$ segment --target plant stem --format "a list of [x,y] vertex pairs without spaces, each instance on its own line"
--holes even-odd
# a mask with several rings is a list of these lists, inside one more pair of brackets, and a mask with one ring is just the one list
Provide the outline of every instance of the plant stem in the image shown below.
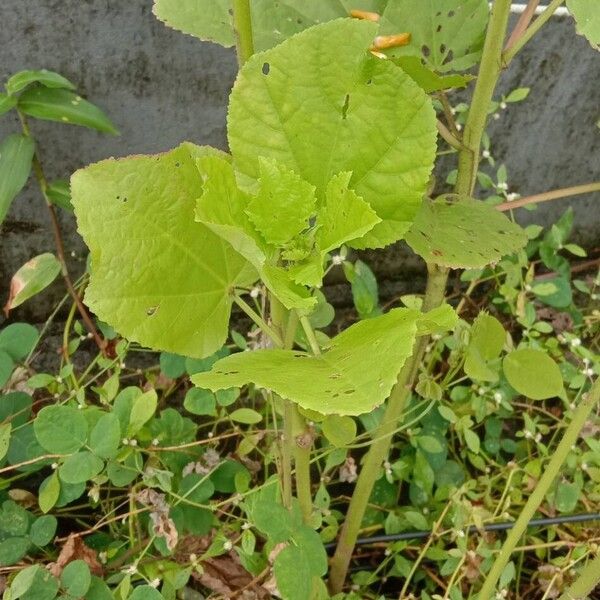
[[[381,466],[389,450],[392,440],[392,435],[396,428],[397,422],[404,410],[406,402],[410,395],[414,379],[419,367],[427,342],[427,337],[421,337],[415,345],[412,356],[407,360],[399,374],[397,382],[392,390],[381,424],[373,435],[374,440],[365,458],[349,506],[331,564],[329,587],[332,595],[340,592],[343,586],[350,561],[363,518],[373,487],[381,472]],[[423,311],[430,310],[443,302],[448,271],[432,266],[429,274],[426,293],[423,302]]]
[[321,353],[320,347],[317,340],[313,329],[307,316],[300,317],[300,322],[303,328],[306,337],[312,352],[315,356],[319,356]]
[[[100,351],[104,354],[106,349],[106,341],[101,337],[79,295],[74,286],[67,267],[63,238],[55,207],[47,194],[48,184],[40,161],[36,151],[33,156],[32,163],[33,171],[50,216],[52,228],[56,249],[56,255],[61,267],[61,274],[68,292],[76,305],[79,313],[88,331],[93,338]],[[27,120],[24,114],[17,110],[22,127],[23,134],[31,138],[31,134]]]
[[251,57],[254,52],[254,48],[250,4],[250,0],[233,0],[233,21],[237,39],[237,49],[238,63],[240,67]]
[[573,417],[543,474],[527,501],[495,560],[485,580],[478,597],[482,600],[486,600],[493,597],[496,584],[520,539],[537,509],[543,502],[547,493],[559,472],[588,417],[600,399],[600,378],[585,396],[575,411]]
[[589,561],[579,575],[573,584],[560,596],[559,600],[576,600],[587,597],[596,587],[600,582],[600,554],[594,559]]
[[511,48],[514,44],[524,33],[534,17],[536,9],[539,4],[540,0],[530,0],[510,35],[505,47],[505,51]]
[[487,120],[490,103],[502,67],[501,60],[502,49],[507,27],[511,4],[510,0],[496,0],[493,5],[487,32],[477,81],[464,130],[462,143],[466,147],[459,155],[458,171],[456,189],[457,194],[471,195],[475,185],[480,158],[479,153],[483,134]]
[[498,211],[506,211],[528,205],[560,199],[582,194],[600,192],[600,182],[593,182],[595,183],[584,184],[537,194],[521,198],[513,201],[508,201],[495,206]]
[[502,55],[502,61],[504,66],[508,66],[508,65],[516,55],[530,40],[552,16],[558,7],[559,7],[563,4],[564,0],[552,0],[544,12],[537,17],[533,22],[523,33]]
[[437,126],[438,132],[443,139],[453,148],[457,150],[461,150],[463,146],[460,140],[452,134],[448,128],[438,119]]
[[[361,469],[331,565],[329,587],[332,594],[341,592],[360,527],[374,484],[380,474],[380,468],[392,442],[392,436],[412,388],[427,342],[427,338],[420,338],[415,345],[412,355],[401,370],[396,384],[392,390],[382,422],[374,437],[376,441],[371,445]],[[493,92],[500,72],[502,48],[511,7],[511,0],[495,0],[484,46],[481,65],[463,137],[463,147],[460,151],[457,181],[455,190],[457,194],[471,195],[476,179],[481,141]],[[429,275],[422,310],[427,311],[438,306],[443,302],[449,269],[428,265]]]
[[312,434],[307,429],[306,421],[299,411],[298,406],[294,403],[290,403],[292,406],[292,423],[295,479],[296,483],[296,493],[299,503],[302,516],[305,523],[310,523],[313,508],[311,484],[310,471],[310,455],[312,446],[313,438]]
[[252,309],[238,294],[234,294],[233,299],[236,305],[267,335],[277,347],[283,347],[284,345],[283,339],[279,333],[265,322],[263,318]]

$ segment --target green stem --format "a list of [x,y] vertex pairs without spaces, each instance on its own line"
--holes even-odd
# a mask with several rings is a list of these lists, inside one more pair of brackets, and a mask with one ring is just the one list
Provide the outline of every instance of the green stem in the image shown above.
[[236,294],[232,297],[235,303],[265,334],[267,334],[274,344],[279,347],[283,347],[284,343],[280,334],[266,323],[264,319],[253,310],[239,295]]
[[557,9],[563,4],[564,0],[553,0],[544,11],[543,13],[539,15],[525,31],[502,55],[502,61],[505,67],[511,62],[514,57],[531,39],[551,17]]
[[462,142],[465,148],[459,154],[458,172],[456,187],[456,193],[464,195],[471,195],[475,185],[479,162],[479,157],[481,142],[488,116],[489,107],[502,66],[501,57],[502,49],[507,27],[511,4],[511,0],[496,0],[493,5],[486,37],[476,85],[464,130]]
[[312,444],[312,434],[308,431],[305,418],[299,412],[298,407],[295,403],[291,403],[292,405],[291,411],[293,436],[294,446],[293,445],[296,488],[296,493],[304,523],[310,523],[313,507],[310,472],[310,456]]
[[[427,337],[421,337],[415,345],[412,356],[407,360],[400,372],[397,381],[388,400],[387,408],[379,428],[373,435],[374,440],[364,460],[349,506],[331,564],[329,585],[332,595],[340,592],[343,586],[350,561],[363,518],[375,481],[380,477],[382,464],[387,456],[398,421],[404,410],[408,398],[427,343]],[[426,292],[423,303],[423,311],[430,310],[443,302],[448,271],[431,266]]]
[[478,597],[482,600],[486,600],[493,597],[496,584],[520,539],[537,509],[543,502],[548,492],[573,446],[576,442],[580,432],[600,398],[600,380],[597,380],[592,388],[585,396],[575,411],[573,417],[543,474],[522,510],[514,526],[511,530],[485,580]]
[[576,600],[587,597],[596,587],[600,582],[600,553],[596,558],[588,562],[574,583],[560,596],[559,600]]
[[321,355],[321,350],[317,340],[313,329],[307,316],[300,317],[300,322],[302,326],[309,345],[313,354],[317,356]]
[[[379,429],[362,466],[331,565],[329,584],[330,590],[334,594],[341,591],[371,492],[380,472],[380,468],[392,442],[392,436],[410,393],[427,343],[427,338],[420,338],[416,344],[412,355],[402,369],[388,401],[388,406]],[[484,47],[481,65],[463,137],[463,146],[460,150],[456,194],[472,195],[477,173],[481,141],[487,119],[488,110],[501,68],[501,52],[510,13],[511,0],[496,0],[493,7]],[[448,274],[448,270],[429,265],[429,275],[422,309],[426,311],[436,307],[443,302]]]
[[528,205],[533,204],[561,199],[577,195],[598,192],[600,192],[600,182],[585,184],[554,190],[525,197],[513,201],[509,201],[496,205],[496,209],[500,211],[506,211]]
[[233,21],[237,39],[237,47],[238,63],[240,67],[251,57],[254,52],[254,48],[250,4],[250,0],[233,0]]

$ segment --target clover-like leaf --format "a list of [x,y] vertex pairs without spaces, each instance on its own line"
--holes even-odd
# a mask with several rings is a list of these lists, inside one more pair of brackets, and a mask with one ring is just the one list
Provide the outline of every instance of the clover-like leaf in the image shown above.
[[527,235],[521,227],[511,221],[502,213],[485,203],[466,197],[449,195],[425,202],[406,236],[406,240],[413,250],[428,262],[453,268],[480,268],[522,248],[527,243]]
[[80,232],[91,251],[91,279],[85,298],[91,309],[103,320],[129,339],[150,347],[190,356],[202,357],[210,355],[222,346],[228,334],[228,323],[232,301],[231,290],[235,285],[250,285],[258,277],[247,261],[226,242],[202,224],[194,221],[195,202],[202,192],[202,184],[195,162],[198,157],[218,151],[185,143],[166,154],[106,160],[76,172],[72,179],[73,204]]
[[411,37],[408,45],[393,49],[392,54],[399,56],[419,56],[435,71],[442,73],[467,69],[477,63],[480,56],[489,13],[488,0],[395,0],[388,1],[381,20],[380,34],[395,34],[399,32],[409,32]]
[[[315,410],[323,414],[355,415],[368,412],[386,399],[405,360],[411,355],[418,330],[418,323],[423,317],[419,311],[408,309],[394,309],[384,315],[358,322],[331,340],[330,346],[318,357],[304,352],[280,350],[264,350],[234,354],[217,362],[211,371],[194,375],[192,379],[195,385],[215,391],[251,383],[269,389],[307,409]],[[422,333],[429,332],[429,326]]]
[[587,38],[590,43],[596,50],[600,50],[600,7],[597,0],[567,0],[567,6],[569,10],[574,17],[576,21],[577,32]]
[[241,70],[231,96],[228,119],[228,136],[236,170],[251,181],[260,178],[259,156],[275,159],[316,187],[318,197],[323,198],[331,178],[343,171],[353,172],[348,186],[368,204],[382,220],[363,238],[352,245],[359,247],[380,247],[401,238],[410,225],[422,201],[432,168],[436,149],[436,120],[431,101],[406,73],[391,62],[373,57],[368,51],[378,28],[375,23],[347,19],[326,23],[301,33],[270,50],[253,56]]

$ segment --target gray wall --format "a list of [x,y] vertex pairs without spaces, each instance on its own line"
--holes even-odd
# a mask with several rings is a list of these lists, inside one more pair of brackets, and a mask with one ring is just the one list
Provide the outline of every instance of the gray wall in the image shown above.
[[[121,137],[110,137],[79,128],[50,123],[35,123],[34,130],[48,178],[67,177],[75,168],[106,157],[165,150],[185,139],[226,148],[225,118],[227,98],[237,69],[233,52],[167,29],[151,15],[151,0],[0,0],[0,79],[24,68],[45,68],[58,71],[73,81],[84,95],[107,111],[121,131]],[[503,89],[529,85],[533,90],[526,102],[509,108],[493,126],[494,154],[508,166],[513,191],[526,194],[600,179],[600,136],[595,123],[600,115],[600,58],[580,36],[575,36],[571,19],[555,18],[518,58],[501,80]],[[53,248],[46,210],[32,181],[15,202],[0,235],[0,301],[5,299],[10,275],[30,257]],[[390,251],[368,256],[383,281],[386,296],[412,285],[398,270],[404,253],[396,247]],[[600,224],[597,197],[572,201],[577,212],[578,238],[590,247],[597,241]],[[60,214],[68,250],[76,252],[72,270],[80,273],[86,253],[69,215]],[[43,320],[52,302],[64,292],[57,286],[29,304],[17,316]],[[549,222],[568,206],[566,201],[542,207],[536,214],[523,212],[526,221]],[[17,121],[10,116],[0,119],[0,136],[19,129]]]

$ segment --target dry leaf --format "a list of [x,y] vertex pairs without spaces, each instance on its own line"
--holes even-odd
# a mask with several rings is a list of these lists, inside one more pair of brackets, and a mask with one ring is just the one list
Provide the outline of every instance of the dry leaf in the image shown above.
[[103,568],[99,560],[96,552],[84,544],[80,536],[76,534],[70,534],[61,550],[56,562],[47,564],[48,569],[55,577],[59,578],[64,568],[71,562],[77,560],[83,560],[88,566],[93,575],[101,577],[103,573]]

